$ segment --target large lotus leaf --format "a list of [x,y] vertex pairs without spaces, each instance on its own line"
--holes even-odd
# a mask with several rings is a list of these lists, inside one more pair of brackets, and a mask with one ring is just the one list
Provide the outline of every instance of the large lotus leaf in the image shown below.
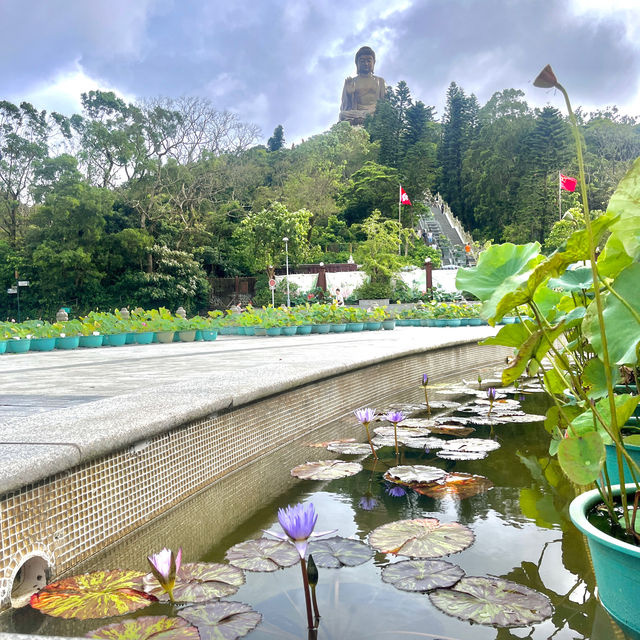
[[463,452],[488,452],[496,450],[501,446],[498,442],[489,439],[475,438],[465,438],[467,439],[453,440],[448,442],[444,445],[443,450]]
[[398,589],[408,591],[427,591],[438,588],[444,588],[452,586],[466,574],[461,567],[442,560],[408,560],[390,564],[383,568],[381,576],[383,581],[391,584]]
[[355,462],[348,462],[337,460],[327,460],[321,461],[307,462],[298,466],[291,470],[291,475],[300,479],[321,480],[331,480],[351,476],[362,470],[362,465]]
[[[177,574],[173,594],[175,600],[183,602],[203,602],[211,599],[224,597],[234,594],[245,581],[244,574],[240,568],[220,563],[184,563]],[[149,573],[144,578],[145,590],[155,596],[160,600],[167,600],[168,596],[160,586],[153,574]]]
[[[589,360],[584,367],[582,378],[582,386],[586,391],[589,398],[599,399],[607,394],[607,384],[605,368],[603,362],[596,357]],[[615,386],[620,376],[619,367],[610,367],[611,378]]]
[[437,457],[447,460],[480,460],[486,458],[488,454],[486,452],[470,451],[459,451],[442,449],[436,452]]
[[592,286],[593,282],[592,270],[588,267],[581,267],[571,270],[567,270],[559,278],[551,278],[547,283],[550,288],[563,290],[569,292],[576,292],[585,290],[589,290]]
[[609,202],[606,212],[620,217],[611,225],[611,237],[622,243],[627,254],[636,261],[640,259],[640,159],[636,159],[632,167],[619,184]]
[[113,570],[80,575],[53,582],[32,596],[30,604],[34,608],[54,617],[84,619],[103,618],[128,613],[146,607],[158,599],[152,595],[145,593],[143,585],[143,574],[135,571]]
[[261,614],[255,611],[247,604],[231,601],[219,601],[185,607],[179,611],[178,615],[197,627],[201,640],[234,640],[245,635],[257,627],[262,618]]
[[375,529],[369,536],[369,544],[380,552],[419,558],[435,558],[459,552],[470,546],[474,540],[474,535],[470,529],[459,523],[442,523],[438,520],[433,518],[402,520],[383,525]]
[[622,242],[618,237],[611,235],[607,241],[603,250],[597,259],[598,271],[601,277],[614,278],[625,268],[633,264],[634,260],[628,255]]
[[123,622],[108,625],[87,633],[85,637],[107,640],[200,640],[197,628],[190,625],[187,621],[177,617],[155,616],[143,616],[134,619],[130,619]]
[[296,548],[287,541],[273,540],[263,538],[239,543],[226,551],[226,560],[232,565],[245,570],[260,572],[271,572],[283,567],[288,567],[297,563],[300,558]]
[[[580,230],[573,233],[566,242],[564,247],[555,252],[545,259],[537,261],[530,272],[520,274],[509,279],[500,285],[489,299],[483,305],[483,314],[491,323],[499,320],[509,311],[536,298],[540,287],[549,277],[553,277],[563,273],[567,266],[575,262],[589,258],[589,242],[586,230]],[[592,222],[592,230],[596,243],[603,236],[613,217],[605,214]]]
[[564,438],[558,445],[558,460],[562,469],[569,479],[579,485],[585,485],[595,481],[599,475],[606,457],[605,445],[599,433],[590,431],[582,436]]
[[[599,421],[595,418],[591,409],[588,409],[573,419],[571,423],[570,435],[574,436],[583,435],[590,432],[598,432],[605,444],[612,444],[612,439],[604,429]],[[628,394],[616,394],[614,399],[617,425],[620,427],[632,416],[640,399],[640,396]],[[601,398],[594,407],[601,416],[606,424],[610,425],[612,421],[609,401],[609,397]]]
[[558,311],[557,306],[565,296],[560,292],[550,289],[547,282],[547,286],[539,286],[535,292],[533,299],[539,313],[550,322],[555,322],[554,318],[558,315]]
[[518,347],[525,342],[533,330],[535,325],[528,320],[523,323],[506,324],[500,329],[496,335],[487,338],[479,343],[481,345],[500,345],[505,346]]
[[458,290],[470,292],[482,301],[488,300],[502,283],[529,269],[542,258],[539,254],[540,244],[536,242],[523,245],[516,245],[509,243],[491,246],[480,254],[476,268],[458,269],[456,277],[456,286]]
[[366,455],[371,453],[371,446],[367,443],[334,443],[327,446],[327,450],[344,455]]
[[[638,284],[640,280],[640,263],[635,263],[622,271],[611,285],[616,294],[626,301],[626,305],[617,297],[608,291],[602,295],[603,307],[603,316],[609,353],[610,363],[634,365],[638,362],[637,348],[640,341],[640,297],[638,293]],[[583,331],[600,359],[604,361],[600,329],[595,301],[589,305],[583,324]]]
[[357,566],[366,562],[373,556],[373,550],[367,545],[360,541],[336,536],[320,540],[315,540],[309,543],[308,549],[308,553],[312,555],[317,566],[328,568],[339,568],[342,566]]
[[355,443],[357,439],[353,438],[347,438],[345,439],[341,439],[322,442],[316,443],[307,443],[307,446],[318,448],[326,448],[331,445],[343,443]]
[[419,438],[407,438],[402,440],[402,444],[410,448],[416,449],[433,450],[440,449],[447,441],[439,438],[431,437]]
[[384,475],[385,479],[394,482],[407,484],[416,483],[430,483],[442,479],[447,473],[437,467],[422,465],[401,465],[390,468]]
[[465,577],[450,589],[438,589],[429,594],[432,603],[440,610],[452,616],[477,623],[505,627],[513,627],[528,626],[549,618],[553,612],[552,605],[546,596],[532,589],[501,578]]
[[436,426],[463,426],[467,425],[469,421],[468,418],[457,416],[445,416],[436,418],[434,422]]
[[450,473],[437,483],[427,487],[413,487],[416,492],[429,497],[440,499],[447,497],[462,499],[474,496],[487,491],[493,487],[493,483],[488,479],[482,476],[460,473]]
[[382,426],[376,428],[374,431],[378,436],[385,437],[412,438],[410,437],[423,437],[428,436],[431,432],[431,430],[427,428],[408,428],[398,427],[395,430],[393,426]]

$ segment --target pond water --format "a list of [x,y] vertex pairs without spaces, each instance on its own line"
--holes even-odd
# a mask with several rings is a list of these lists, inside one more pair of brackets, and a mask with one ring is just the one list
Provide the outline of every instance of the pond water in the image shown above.
[[[400,591],[380,578],[384,566],[407,559],[379,552],[362,565],[337,569],[320,568],[317,595],[321,619],[317,635],[308,635],[299,565],[269,573],[246,572],[246,582],[229,600],[247,603],[263,615],[262,623],[246,637],[252,640],[316,638],[326,640],[392,640],[405,639],[478,640],[521,638],[566,640],[571,639],[609,640],[626,638],[598,603],[586,542],[568,519],[568,506],[576,491],[563,476],[556,461],[548,456],[549,437],[541,422],[478,426],[472,437],[493,438],[502,446],[481,460],[444,460],[431,453],[402,447],[397,461],[393,447],[381,448],[377,462],[370,456],[339,456],[308,444],[352,436],[365,442],[364,430],[349,411],[345,417],[237,472],[122,541],[120,545],[91,559],[73,573],[118,567],[146,571],[146,556],[165,546],[184,548],[183,561],[225,562],[225,552],[235,544],[262,536],[261,530],[279,531],[277,508],[312,501],[319,516],[316,531],[338,529],[337,535],[366,542],[370,533],[383,524],[402,519],[436,518],[443,522],[459,522],[471,529],[475,538],[470,547],[443,559],[462,568],[467,576],[496,576],[524,585],[549,597],[554,613],[547,620],[527,627],[505,628],[474,624],[449,616],[435,607],[425,593]],[[399,498],[388,494],[383,472],[396,465],[433,465],[441,469],[485,476],[494,487],[465,499],[452,494],[434,498],[409,490]],[[27,607],[0,615],[0,631],[77,636],[119,619],[70,621],[53,618]],[[363,463],[363,470],[351,477],[325,482],[290,478],[289,469],[304,461],[335,458]],[[523,395],[522,410],[539,415],[546,410],[544,395]],[[173,612],[168,604],[155,604],[134,615],[161,615]],[[421,388],[397,401],[418,403],[423,397]]]

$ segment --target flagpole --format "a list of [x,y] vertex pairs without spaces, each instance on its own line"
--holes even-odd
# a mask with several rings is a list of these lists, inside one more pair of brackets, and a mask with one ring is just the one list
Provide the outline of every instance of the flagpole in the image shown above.
[[401,231],[402,231],[401,215],[402,197],[402,188],[400,183],[399,186],[398,210],[399,234],[399,241],[398,254],[401,255],[402,235]]
[[560,222],[562,220],[561,203],[561,174],[559,170],[558,173],[558,198],[559,214],[559,218]]

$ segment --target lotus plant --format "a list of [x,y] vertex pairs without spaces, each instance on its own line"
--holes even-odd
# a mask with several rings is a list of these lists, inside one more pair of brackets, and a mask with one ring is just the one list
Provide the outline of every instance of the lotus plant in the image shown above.
[[292,505],[278,511],[278,520],[286,535],[271,531],[264,532],[282,540],[288,540],[293,543],[299,553],[302,572],[309,630],[314,628],[312,617],[311,603],[308,578],[305,557],[309,539],[335,533],[336,530],[314,533],[313,531],[318,517],[312,503]]
[[171,550],[164,548],[159,552],[152,555],[147,558],[151,568],[151,572],[158,581],[163,590],[168,594],[171,602],[174,603],[173,591],[175,584],[176,575],[180,568],[182,555],[181,547],[176,554]]
[[428,399],[427,389],[429,381],[429,376],[426,374],[422,374],[422,379],[421,386],[423,387],[425,396],[425,403],[427,408],[427,412],[429,416],[431,412],[431,411]]
[[307,572],[308,581],[310,586],[313,607],[315,619],[315,627],[318,625],[320,616],[316,596],[316,588],[319,577],[319,572],[311,554],[310,554],[308,559]]
[[376,413],[375,409],[371,408],[360,408],[362,409],[357,409],[354,413],[359,422],[365,427],[367,437],[375,460],[379,459],[378,458],[370,436],[369,427],[370,422],[374,420]]
[[386,414],[385,419],[393,424],[394,428],[394,432],[395,446],[396,456],[400,455],[399,454],[398,444],[397,437],[397,427],[398,423],[404,420],[406,416],[404,415],[402,411],[391,411]]

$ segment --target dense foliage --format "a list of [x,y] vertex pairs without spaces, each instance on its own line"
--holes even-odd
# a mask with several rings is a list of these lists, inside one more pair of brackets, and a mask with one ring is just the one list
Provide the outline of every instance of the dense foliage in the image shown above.
[[[418,215],[429,212],[426,198],[439,191],[477,240],[538,241],[554,248],[558,238],[548,238],[557,217],[557,174],[575,175],[575,161],[565,120],[555,108],[529,109],[522,92],[509,89],[495,94],[484,106],[453,82],[449,88],[444,116],[438,121],[434,109],[413,98],[406,83],[400,81],[361,129],[343,122],[299,144],[286,148],[284,126],[277,125],[267,147],[258,144],[259,129],[199,98],[159,99],[130,105],[110,92],[94,91],[82,95],[83,112],[69,117],[41,111],[27,103],[0,102],[0,279],[5,290],[27,279],[31,286],[19,289],[22,316],[50,317],[61,306],[71,306],[76,314],[119,306],[184,306],[191,314],[207,307],[210,276],[258,275],[267,265],[284,266],[283,236],[288,237],[290,263],[346,261],[352,253],[369,263],[371,270],[384,275],[399,261],[378,251],[369,226],[373,211],[380,211],[379,224],[398,219],[398,182],[402,183],[415,206],[402,208],[402,262],[423,265],[426,246],[408,231],[416,225]],[[578,114],[585,143],[590,197],[595,209],[604,209],[616,183],[640,151],[640,132],[635,120],[610,110]],[[0,316],[16,316],[16,295],[0,296]],[[579,205],[577,195],[563,192],[563,211]]]

